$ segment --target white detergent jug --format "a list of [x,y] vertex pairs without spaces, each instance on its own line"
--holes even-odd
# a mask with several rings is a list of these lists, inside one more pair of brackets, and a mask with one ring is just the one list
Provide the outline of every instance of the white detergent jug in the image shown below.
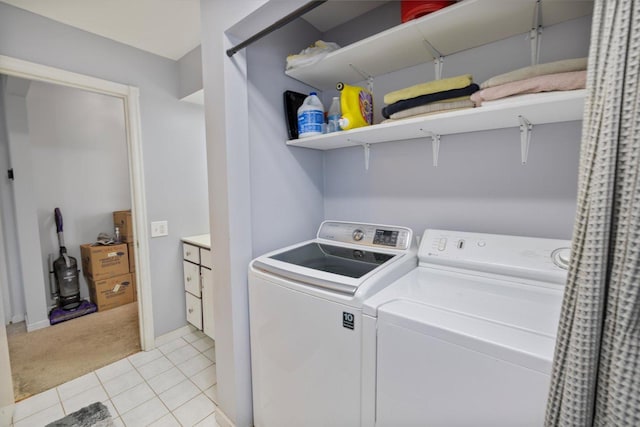
[[324,127],[324,108],[322,103],[318,97],[316,92],[311,92],[308,97],[306,97],[303,103],[299,108],[297,113],[298,121],[298,130],[299,138],[302,138],[322,134]]

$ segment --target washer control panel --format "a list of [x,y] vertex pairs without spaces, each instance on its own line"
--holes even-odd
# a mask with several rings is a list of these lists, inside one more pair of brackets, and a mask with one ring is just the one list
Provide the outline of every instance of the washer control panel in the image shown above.
[[525,237],[440,230],[425,230],[419,252],[419,259],[421,264],[435,264],[497,274],[506,274],[512,276],[563,283],[565,279],[570,257],[570,242],[565,240]]
[[383,247],[406,250],[411,246],[413,234],[411,229],[404,227],[372,224],[329,221],[325,221],[321,225],[317,235],[318,238],[339,242],[346,243],[377,247]]
[[382,245],[395,247],[397,245],[399,232],[398,230],[380,229],[376,229],[374,234],[373,243]]

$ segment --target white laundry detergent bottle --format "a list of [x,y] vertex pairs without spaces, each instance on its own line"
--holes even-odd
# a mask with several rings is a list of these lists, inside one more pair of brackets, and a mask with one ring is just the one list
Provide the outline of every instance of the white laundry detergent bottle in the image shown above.
[[325,126],[324,121],[324,106],[318,97],[316,92],[311,92],[305,99],[303,103],[299,108],[297,113],[298,123],[298,130],[299,138],[302,138],[322,134]]

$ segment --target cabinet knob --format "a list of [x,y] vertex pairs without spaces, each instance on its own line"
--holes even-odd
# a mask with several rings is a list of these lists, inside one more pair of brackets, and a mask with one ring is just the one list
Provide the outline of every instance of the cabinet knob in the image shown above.
[[188,311],[190,314],[193,313],[193,308],[189,308]]
[[191,251],[186,251],[186,256],[190,256],[191,255]]
[[188,281],[186,282],[190,282],[191,280],[191,276],[187,276],[186,280]]

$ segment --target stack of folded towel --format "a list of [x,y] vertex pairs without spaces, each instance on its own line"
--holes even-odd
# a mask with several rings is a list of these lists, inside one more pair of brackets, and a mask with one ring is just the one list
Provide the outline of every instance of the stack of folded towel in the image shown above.
[[423,83],[389,93],[384,96],[384,101],[387,106],[383,108],[382,115],[387,119],[400,119],[458,109],[475,107],[469,96],[479,90],[479,86],[472,82],[472,76],[468,74]]
[[477,107],[488,101],[497,100],[516,95],[554,91],[565,91],[585,88],[586,78],[587,58],[575,58],[526,67],[493,77],[481,84],[480,89],[470,97]]

